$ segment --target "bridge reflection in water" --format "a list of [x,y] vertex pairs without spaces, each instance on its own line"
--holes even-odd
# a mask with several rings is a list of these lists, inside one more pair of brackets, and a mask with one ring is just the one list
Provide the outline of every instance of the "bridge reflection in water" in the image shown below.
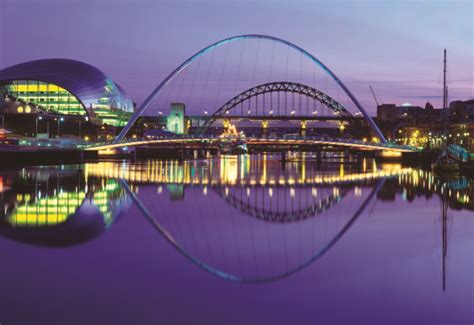
[[[372,161],[367,161],[361,166],[346,164],[319,164],[303,155],[302,160],[287,163],[284,167],[269,155],[232,157],[188,162],[184,161],[101,162],[69,167],[30,168],[0,174],[1,186],[0,235],[19,241],[43,245],[68,245],[80,243],[98,236],[111,226],[119,214],[133,202],[156,230],[175,248],[192,262],[215,275],[226,279],[247,282],[273,281],[290,275],[308,266],[329,251],[363,213],[370,213],[377,199],[383,201],[400,199],[410,201],[421,195],[446,197],[451,208],[473,210],[472,181],[462,178],[445,182],[434,177],[431,173],[395,165],[378,165]],[[96,212],[91,219],[91,209]]]
[[[182,254],[191,261],[214,275],[230,280],[245,282],[259,282],[272,281],[286,277],[306,267],[324,255],[345,234],[367,207],[375,203],[375,198],[386,200],[397,193],[406,200],[410,199],[410,193],[416,192],[418,186],[425,186],[427,192],[432,193],[435,186],[443,187],[430,173],[397,166],[386,166],[380,169],[371,162],[365,172],[352,171],[350,166],[338,165],[319,168],[311,161],[301,161],[282,168],[278,161],[262,158],[235,157],[203,162],[147,162],[142,165],[134,165],[131,170],[123,166],[116,169],[92,164],[87,172],[100,174],[100,171],[130,180],[130,187],[125,180],[124,185],[135,202],[154,227]],[[463,193],[455,196],[466,198],[468,191],[467,187]]]

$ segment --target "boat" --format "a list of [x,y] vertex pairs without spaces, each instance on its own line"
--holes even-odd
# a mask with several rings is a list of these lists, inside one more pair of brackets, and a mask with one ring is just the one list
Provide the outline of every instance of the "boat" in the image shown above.
[[442,154],[438,157],[436,161],[431,164],[432,172],[440,176],[447,176],[459,173],[460,168],[459,164],[454,160],[449,157],[448,152],[447,140],[448,138],[448,118],[447,101],[448,103],[447,94],[446,75],[447,71],[446,67],[447,59],[447,52],[444,48],[444,53],[443,88],[443,110],[444,138],[444,142]]
[[245,134],[242,132],[238,133],[234,125],[228,123],[226,130],[221,136],[220,134],[218,146],[220,153],[227,155],[234,155],[247,154],[248,150],[245,139]]
[[454,160],[450,158],[449,158],[447,154],[443,153],[431,166],[433,173],[437,174],[438,175],[451,175],[456,174],[460,171],[460,167],[458,163]]
[[219,148],[220,153],[227,155],[235,155],[246,154],[248,153],[248,149],[246,143],[241,139],[221,138],[218,146]]

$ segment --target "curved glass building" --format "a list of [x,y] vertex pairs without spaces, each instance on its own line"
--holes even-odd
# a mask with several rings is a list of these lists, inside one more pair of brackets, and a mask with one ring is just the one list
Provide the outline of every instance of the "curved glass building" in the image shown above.
[[[32,104],[46,113],[49,112],[57,114],[74,115],[87,115],[91,121],[100,124],[105,124],[119,126],[125,125],[133,112],[134,106],[130,97],[126,95],[123,89],[109,78],[100,70],[88,64],[78,61],[66,59],[45,59],[22,63],[0,70],[0,92],[29,104]],[[22,112],[24,108],[18,107]]]

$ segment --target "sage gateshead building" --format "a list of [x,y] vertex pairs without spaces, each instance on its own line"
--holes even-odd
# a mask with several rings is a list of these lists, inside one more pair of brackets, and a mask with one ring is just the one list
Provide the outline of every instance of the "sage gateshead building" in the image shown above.
[[109,78],[100,70],[88,64],[78,61],[67,59],[44,59],[22,63],[0,70],[0,93],[3,101],[14,101],[17,105],[3,105],[9,108],[11,114],[27,114],[32,113],[80,116],[95,124],[104,124],[116,126],[122,126],[126,124],[134,109],[134,104],[130,97],[126,95],[123,89]]

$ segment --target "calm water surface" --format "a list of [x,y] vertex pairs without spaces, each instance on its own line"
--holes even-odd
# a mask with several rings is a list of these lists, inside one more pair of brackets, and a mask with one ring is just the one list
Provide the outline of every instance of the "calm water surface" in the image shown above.
[[273,156],[259,155],[184,162],[172,161],[103,162],[74,166],[27,167],[0,171],[0,324],[227,324],[473,324],[474,313],[474,180],[464,177],[442,181],[429,172],[393,164],[381,165],[369,160],[360,166],[344,163],[318,164],[309,157],[283,165]]

